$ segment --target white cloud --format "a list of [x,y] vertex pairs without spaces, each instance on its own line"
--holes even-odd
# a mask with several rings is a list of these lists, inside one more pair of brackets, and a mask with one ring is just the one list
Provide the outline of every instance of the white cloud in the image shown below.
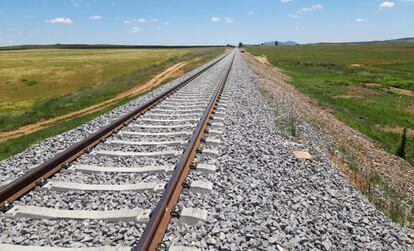
[[147,22],[147,19],[143,18],[131,18],[131,21],[134,22],[144,23]]
[[132,27],[130,30],[130,32],[135,33],[139,32],[140,30],[141,32],[141,28],[136,26]]
[[104,18],[102,16],[96,15],[94,16],[90,16],[89,19],[92,20],[101,20]]
[[51,20],[46,20],[47,23],[56,24],[72,24],[73,22],[70,18],[58,17],[59,18],[49,19]]
[[216,22],[220,21],[221,19],[218,17],[213,17],[212,16],[211,21]]
[[249,13],[248,11],[248,15],[254,15],[256,13],[254,11],[250,11]]
[[361,23],[367,21],[363,18],[356,18],[355,21]]
[[297,11],[298,14],[306,13],[314,11],[320,9],[322,9],[322,5],[318,4],[314,5],[310,7],[305,7]]
[[395,4],[394,2],[384,1],[384,2],[380,4],[378,8],[381,10],[384,9],[388,8],[392,8],[396,5]]
[[131,21],[125,20],[127,21],[123,21],[124,24],[131,24]]
[[224,20],[228,23],[232,23],[235,21],[233,19],[229,17],[225,17]]
[[284,3],[288,3],[294,1],[292,0],[281,0],[280,2]]
[[157,22],[160,21],[156,18],[153,18],[152,21],[153,22]]
[[166,25],[169,25],[169,22],[165,22],[162,24]]
[[316,4],[314,5],[309,7],[305,7],[298,10],[294,13],[289,15],[289,17],[293,18],[297,18],[300,17],[301,14],[303,14],[315,11],[323,8],[324,7],[320,4]]

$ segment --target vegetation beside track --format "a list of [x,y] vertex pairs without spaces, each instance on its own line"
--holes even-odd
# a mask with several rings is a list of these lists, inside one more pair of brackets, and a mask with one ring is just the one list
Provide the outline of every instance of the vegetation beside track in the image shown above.
[[212,55],[217,55],[224,50],[217,48],[187,48],[185,49],[133,49],[105,50],[101,49],[93,50],[44,50],[4,51],[0,52],[0,131],[8,131],[37,121],[51,118],[87,107],[111,98],[119,93],[144,83],[168,67],[176,63],[197,57],[208,58]]
[[[105,108],[100,111],[85,115],[78,116],[58,122],[46,128],[34,133],[5,141],[0,143],[0,160],[11,156],[23,151],[31,145],[39,142],[49,137],[57,135],[74,128],[95,118],[104,113],[137,97],[147,92],[145,92],[133,97],[125,98],[115,104]],[[180,56],[171,58],[168,60],[147,68],[153,68],[154,74],[149,75],[142,79],[138,84],[143,83],[170,65],[180,61],[188,60],[197,57],[201,59],[195,63],[183,67],[183,73],[187,72],[209,61],[223,53],[223,49],[213,48],[203,49],[195,49]],[[77,100],[83,101],[75,95],[80,95],[81,97],[88,98],[88,96],[81,93],[78,90],[67,95],[68,99],[74,102]],[[85,89],[88,94],[92,95],[92,91],[96,90],[104,92],[104,88],[96,87],[93,85]],[[43,102],[53,105],[55,101],[59,104],[64,104],[63,101],[56,100],[56,98],[52,98]],[[128,74],[118,77],[128,79],[132,77]],[[84,104],[88,104],[88,100],[84,100],[83,99]],[[161,85],[166,83],[169,81],[163,81]],[[73,103],[75,107],[80,104]],[[102,99],[94,99],[97,102]],[[65,104],[72,104],[71,101]],[[134,86],[138,83],[134,81],[135,85],[130,86]],[[61,106],[62,110],[65,106]],[[0,121],[0,123],[4,123],[4,121]],[[108,90],[113,92],[113,89]],[[107,96],[111,97],[109,93]],[[148,71],[146,74],[150,74]],[[97,95],[98,92],[93,95]],[[91,100],[93,98],[89,96]]]
[[367,44],[345,45],[317,45],[286,47],[248,47],[247,50],[256,56],[266,56],[271,64],[282,69],[292,78],[291,83],[304,93],[318,100],[322,106],[328,107],[337,118],[370,137],[391,153],[396,154],[401,142],[403,128],[408,128],[408,142],[406,146],[406,160],[414,165],[414,43],[403,43],[401,44]]

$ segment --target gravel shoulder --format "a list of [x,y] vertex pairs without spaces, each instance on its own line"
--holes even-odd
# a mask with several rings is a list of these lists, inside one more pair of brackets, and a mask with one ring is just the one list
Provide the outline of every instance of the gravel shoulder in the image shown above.
[[[286,127],[292,117],[298,125],[298,133],[297,140],[315,142],[319,147],[327,152],[331,160],[336,163],[343,173],[354,186],[360,190],[371,195],[376,204],[384,208],[394,208],[389,205],[397,205],[400,214],[404,215],[405,224],[414,227],[414,220],[406,217],[413,217],[414,207],[414,167],[404,160],[387,152],[365,135],[337,120],[329,108],[320,106],[316,101],[298,91],[295,87],[288,83],[290,79],[275,67],[264,64],[255,59],[252,55],[245,53],[244,58],[254,73],[254,77],[262,94],[273,109],[277,118],[282,126]],[[308,133],[308,129],[319,133]],[[301,123],[308,125],[302,127]],[[375,178],[375,182],[371,181]]]
[[[176,223],[171,224],[164,239],[165,243],[196,247],[205,250],[414,250],[414,233],[394,223],[372,205],[360,192],[355,189],[319,146],[322,143],[309,140],[299,142],[274,125],[280,117],[276,116],[274,107],[269,106],[259,90],[261,84],[254,73],[249,69],[239,52],[225,90],[229,94],[222,138],[224,142],[218,146],[220,155],[215,162],[217,173],[206,178],[213,183],[213,192],[207,195],[193,194],[189,192],[181,196],[180,201],[184,206],[196,206],[208,210],[208,220],[193,226]],[[297,159],[292,152],[304,149],[312,155],[312,160]],[[320,138],[320,133],[305,125],[302,129],[314,139]],[[279,111],[278,115],[289,116],[288,112]]]

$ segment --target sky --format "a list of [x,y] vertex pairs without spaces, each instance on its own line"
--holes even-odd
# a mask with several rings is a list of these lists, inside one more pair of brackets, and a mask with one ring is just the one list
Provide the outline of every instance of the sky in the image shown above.
[[233,0],[0,0],[0,46],[26,44],[80,43],[97,44],[187,45],[254,43],[291,40],[301,43],[324,42],[339,42],[381,40],[414,36],[414,0]]

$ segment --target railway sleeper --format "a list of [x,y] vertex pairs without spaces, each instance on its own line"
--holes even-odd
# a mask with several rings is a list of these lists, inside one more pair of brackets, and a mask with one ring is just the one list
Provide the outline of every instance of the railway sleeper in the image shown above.
[[[119,173],[172,173],[174,170],[174,166],[158,166],[136,167],[112,167],[108,166],[104,167],[89,165],[74,165],[67,169],[68,172],[75,171],[86,173],[106,172]],[[214,165],[202,164],[194,165],[194,169],[207,174],[212,174],[216,172],[216,168]]]
[[150,157],[171,156],[179,156],[183,153],[180,151],[169,151],[149,152],[137,152],[117,151],[111,151],[97,150],[90,153],[92,155],[98,156],[117,157]]
[[152,132],[137,132],[129,131],[125,131],[123,132],[119,132],[118,135],[123,136],[145,136],[143,137],[150,136],[159,136],[157,137],[166,136],[190,136],[193,134],[189,131],[170,132],[150,133]]
[[[141,208],[100,211],[88,210],[73,210],[59,209],[35,206],[20,206],[16,205],[1,215],[4,217],[13,218],[44,219],[48,219],[55,220],[59,219],[70,220],[103,220],[111,222],[127,222],[146,223],[150,220],[151,210],[149,209],[139,209]],[[176,221],[190,225],[194,225],[201,221],[206,221],[208,214],[207,210],[196,208],[182,208],[179,217],[174,220]]]
[[[109,191],[125,191],[144,192],[142,191],[156,192],[163,191],[165,187],[166,183],[162,182],[142,182],[134,184],[110,185],[85,184],[81,183],[69,182],[54,181],[49,181],[36,189],[43,189],[47,190],[60,192],[75,191],[98,191],[102,192]],[[194,193],[206,194],[212,191],[213,184],[210,182],[195,180],[190,183],[188,190]]]
[[124,145],[143,146],[163,146],[161,145],[168,146],[181,146],[186,144],[188,142],[186,141],[181,140],[169,141],[157,141],[139,141],[119,140],[109,140],[105,143],[109,144],[120,145]]
[[131,191],[140,192],[145,191],[156,192],[164,190],[165,183],[147,182],[142,182],[134,184],[110,185],[103,184],[105,185],[88,184],[69,182],[53,181],[49,181],[39,189],[44,189],[48,190],[61,192],[70,191]]
[[183,128],[194,127],[198,124],[191,124],[173,125],[150,125],[132,124],[127,127],[132,128],[136,128],[153,129],[178,129]]

